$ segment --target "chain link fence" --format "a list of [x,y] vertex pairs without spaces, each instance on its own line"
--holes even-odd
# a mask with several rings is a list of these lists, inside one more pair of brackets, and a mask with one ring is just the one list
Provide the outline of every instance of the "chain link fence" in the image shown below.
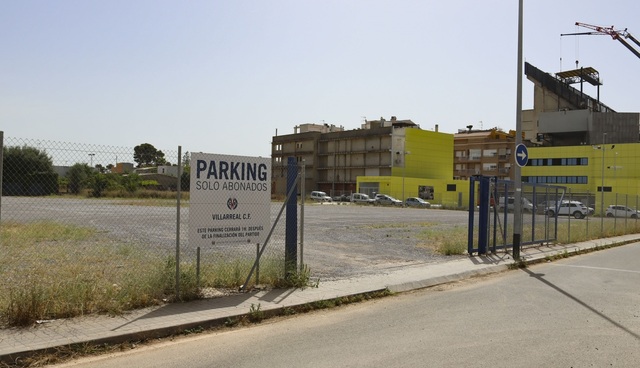
[[[0,312],[5,322],[20,323],[18,313],[28,313],[42,319],[94,312],[108,312],[155,304],[174,297],[178,285],[183,299],[237,288],[243,284],[256,259],[259,244],[248,241],[233,242],[217,241],[203,247],[189,245],[189,152],[180,150],[157,150],[152,145],[144,144],[131,148],[4,137],[0,133],[2,148],[0,222]],[[274,226],[270,240],[262,256],[257,275],[251,279],[250,283],[276,283],[284,274],[285,225],[282,221]],[[281,207],[275,203],[265,210],[272,223]],[[18,312],[29,308],[28,304],[39,310]]]
[[[610,194],[574,191],[567,187],[555,185],[522,183],[521,190],[520,218],[522,226],[520,236],[520,244],[526,246],[535,246],[553,243],[561,243],[565,244],[640,232],[640,214],[637,210],[640,203],[640,196],[614,193]],[[499,249],[510,249],[513,245],[513,240],[516,204],[516,189],[513,181],[497,180],[489,176],[470,181],[480,197],[482,182],[486,183],[487,189],[485,206],[481,206],[481,199],[476,200],[478,213],[471,209],[474,216],[468,233],[468,250],[470,254],[475,252],[484,253],[488,251],[494,252]],[[605,206],[595,206],[603,202]]]

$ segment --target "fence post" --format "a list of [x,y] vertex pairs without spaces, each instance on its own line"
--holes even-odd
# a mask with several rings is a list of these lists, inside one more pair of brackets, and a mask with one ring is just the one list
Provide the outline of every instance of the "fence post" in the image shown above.
[[176,232],[176,281],[175,279],[176,287],[176,298],[180,301],[180,227],[181,193],[181,176],[182,172],[181,151],[181,146],[178,146],[178,156],[177,191]]
[[[613,233],[614,237],[616,235],[617,225],[617,215],[614,211],[614,220]],[[615,201],[614,203],[617,207],[618,203],[618,193],[615,193]],[[625,212],[625,220],[627,216]],[[625,211],[626,213],[626,208]]]
[[4,146],[3,131],[0,131],[0,224],[1,224],[2,202],[3,178],[3,158]]
[[[293,194],[287,198],[286,209],[286,215],[285,254],[285,274],[287,278],[296,273],[297,253],[297,195]],[[287,184],[287,192],[291,192],[296,185],[298,168],[295,157],[288,157]]]
[[489,231],[488,233],[490,198],[490,178],[483,176],[479,178],[479,200],[480,202],[478,226],[478,254],[483,255],[487,253]]
[[260,276],[259,278],[260,266],[260,243],[256,243],[256,260],[255,262],[256,266],[255,270],[256,274],[256,278],[255,283],[257,285],[259,284]]
[[304,268],[304,257],[303,259],[304,251],[304,214],[306,191],[305,183],[306,175],[306,163],[304,158],[302,161],[301,179],[300,177],[301,198],[300,221],[300,272],[302,272]]
[[474,220],[475,206],[475,189],[476,177],[472,176],[469,179],[469,206],[468,229],[468,254],[472,256],[474,248],[473,245]]

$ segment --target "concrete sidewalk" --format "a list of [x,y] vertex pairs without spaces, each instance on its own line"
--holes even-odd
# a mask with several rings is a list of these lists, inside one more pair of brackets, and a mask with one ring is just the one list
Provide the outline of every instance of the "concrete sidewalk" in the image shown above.
[[[506,270],[515,263],[509,254],[500,253],[496,255],[469,257],[442,263],[403,267],[384,273],[343,280],[320,282],[318,286],[301,289],[276,289],[181,303],[175,303],[134,311],[115,317],[100,315],[61,320],[44,321],[33,327],[22,329],[0,329],[0,361],[9,363],[20,357],[53,348],[85,343],[116,343],[168,336],[201,326],[208,327],[224,324],[228,320],[248,315],[252,307],[260,306],[260,310],[266,313],[275,312],[286,307],[293,307],[324,300],[386,290],[397,292],[413,290]],[[526,263],[535,263],[560,254],[573,254],[606,246],[613,246],[640,241],[640,233],[567,245],[527,247],[521,251],[521,256]]]

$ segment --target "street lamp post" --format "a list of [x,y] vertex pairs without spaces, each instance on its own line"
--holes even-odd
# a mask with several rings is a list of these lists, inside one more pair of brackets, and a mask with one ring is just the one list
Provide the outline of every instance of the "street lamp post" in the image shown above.
[[90,166],[93,167],[93,158],[95,155],[95,153],[90,153],[88,154],[90,157]]
[[403,169],[402,188],[402,202],[403,208],[405,205],[405,200],[406,202],[405,193],[405,183],[406,163],[404,159],[404,154],[403,157]]
[[[604,201],[605,181],[605,164],[606,138],[607,134],[606,131],[603,135],[603,140],[602,145],[592,147],[595,149],[599,149],[602,151],[601,170],[601,184],[600,188],[601,196],[600,212],[601,220],[601,234],[604,230],[604,221],[605,211],[604,207],[605,207]],[[611,145],[611,149],[615,149],[615,145]],[[614,171],[615,169],[615,162],[614,164]],[[614,159],[615,161],[615,156]]]
[[406,151],[401,152],[397,150],[396,154],[397,154],[399,158],[401,153],[402,155],[402,202],[402,206],[405,207],[406,198],[405,197],[405,186],[406,166],[406,161],[405,159],[407,154],[410,154],[410,152]]
[[397,162],[400,163],[400,154],[402,154],[402,203],[402,207],[405,207],[405,203],[406,199],[404,196],[404,179],[406,175],[407,169],[406,155],[410,154],[412,152],[406,151],[396,151],[396,156],[397,154],[398,158]]

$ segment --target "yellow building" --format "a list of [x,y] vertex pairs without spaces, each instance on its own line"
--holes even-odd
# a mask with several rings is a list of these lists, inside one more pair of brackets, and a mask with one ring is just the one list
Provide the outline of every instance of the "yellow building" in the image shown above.
[[529,163],[521,170],[523,182],[550,184],[566,187],[575,198],[586,201],[595,206],[597,215],[603,209],[612,204],[627,205],[631,207],[638,207],[638,197],[640,186],[640,143],[619,143],[615,144],[571,146],[557,147],[529,147]]
[[358,176],[357,181],[357,191],[363,193],[371,195],[378,193],[387,194],[399,199],[403,200],[409,197],[419,197],[431,202],[455,207],[467,205],[466,201],[468,197],[468,181],[453,179],[453,150],[454,138],[453,134],[405,128],[397,130],[394,134],[392,154],[393,161],[390,176]]

